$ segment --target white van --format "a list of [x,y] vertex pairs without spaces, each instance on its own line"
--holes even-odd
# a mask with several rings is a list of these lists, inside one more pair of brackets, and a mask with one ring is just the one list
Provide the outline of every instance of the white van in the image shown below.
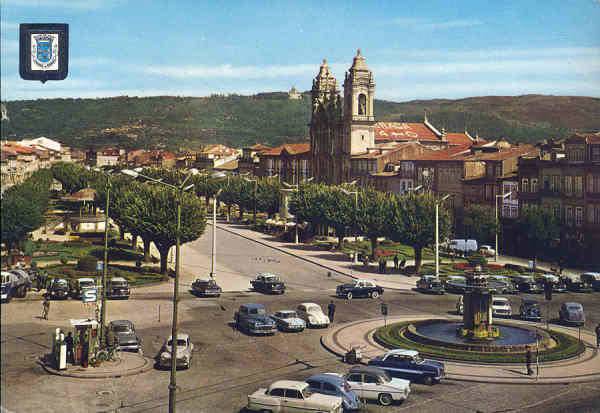
[[450,241],[449,247],[450,251],[461,254],[468,254],[478,251],[478,246],[477,241],[473,239],[455,239]]

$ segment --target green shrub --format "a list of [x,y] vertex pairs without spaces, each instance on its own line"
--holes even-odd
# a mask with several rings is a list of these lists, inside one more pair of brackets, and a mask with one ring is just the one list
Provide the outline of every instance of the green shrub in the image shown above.
[[61,263],[61,264],[66,265],[68,263],[68,259],[65,255],[61,255],[59,259]]
[[78,270],[83,271],[90,271],[88,272],[96,271],[97,267],[97,263],[98,261],[95,256],[90,255],[86,255],[78,260],[77,266]]
[[474,267],[478,265],[484,268],[487,266],[487,258],[482,255],[478,253],[473,253],[467,257],[467,261],[468,261],[470,265]]

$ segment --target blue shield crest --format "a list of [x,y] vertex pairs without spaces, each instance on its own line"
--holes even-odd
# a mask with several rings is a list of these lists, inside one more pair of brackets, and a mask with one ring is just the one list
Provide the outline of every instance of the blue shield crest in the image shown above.
[[40,62],[45,63],[49,62],[52,58],[52,41],[42,40],[44,41],[36,40],[37,46],[37,58]]

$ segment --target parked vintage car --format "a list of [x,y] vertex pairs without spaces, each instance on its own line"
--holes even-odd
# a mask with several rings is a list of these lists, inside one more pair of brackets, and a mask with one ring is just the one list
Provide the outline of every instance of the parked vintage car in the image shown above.
[[343,411],[353,411],[360,410],[362,406],[359,395],[353,390],[351,388],[348,382],[342,377],[333,374],[321,373],[312,376],[305,381],[309,384],[310,390],[314,393],[319,393],[342,398]]
[[582,274],[581,275],[581,279],[594,290],[596,291],[600,291],[600,272],[587,272]]
[[350,299],[358,297],[367,297],[376,298],[380,296],[384,291],[382,287],[376,285],[376,283],[371,280],[365,280],[359,279],[354,282],[355,283],[349,284],[338,285],[336,289],[336,294],[338,297]]
[[512,280],[508,277],[503,275],[489,275],[488,280],[503,284],[496,288],[496,292],[502,294],[517,294],[518,292],[517,288],[513,284]]
[[110,279],[107,291],[107,298],[114,298],[129,299],[130,295],[130,290],[128,282],[125,278],[121,277],[114,277]]
[[481,255],[488,256],[494,256],[495,254],[495,249],[493,248],[489,245],[481,245],[478,250],[478,251]]
[[14,294],[13,287],[13,277],[11,273],[7,271],[1,271],[1,302],[9,302]]
[[[176,363],[177,367],[189,368],[191,364],[191,358],[192,360],[194,346],[188,334],[184,333],[178,333],[176,343]],[[172,345],[173,343],[172,336],[170,336],[165,342],[160,353],[158,363],[160,367],[170,368],[172,364]]]
[[562,323],[580,326],[583,326],[585,323],[585,315],[583,307],[580,303],[574,302],[563,302],[559,310],[559,318]]
[[453,253],[467,255],[474,252],[478,251],[478,245],[476,240],[470,239],[454,239],[449,242],[448,250]]
[[278,328],[283,331],[294,332],[298,332],[303,331],[306,327],[306,322],[302,319],[298,317],[296,311],[292,310],[280,310],[270,316],[276,323]]
[[278,413],[305,412],[342,413],[342,399],[339,397],[316,393],[311,391],[308,383],[304,382],[287,380],[281,380],[273,383],[267,388],[260,388],[248,397],[247,409],[253,411]]
[[118,344],[118,348],[121,350],[128,350],[139,351],[141,348],[141,341],[140,337],[136,333],[134,325],[131,321],[127,320],[115,320],[110,323],[113,328]]
[[238,311],[234,315],[236,325],[239,330],[245,331],[249,334],[275,334],[277,327],[275,321],[267,315],[264,305],[252,303],[247,303],[240,306]]
[[512,311],[511,304],[508,298],[504,297],[494,296],[492,298],[492,313],[493,317],[503,317],[512,318]]
[[536,281],[543,290],[546,283],[550,283],[552,286],[552,291],[558,293],[562,293],[567,291],[565,285],[557,275],[548,273],[546,274],[541,274],[536,277]]
[[354,366],[347,374],[343,375],[332,373],[326,373],[337,375],[345,379],[348,383],[351,389],[358,394],[361,399],[372,400],[377,400],[382,406],[387,406],[395,402],[403,402],[409,396],[411,389],[409,380],[391,377],[385,370],[376,367],[368,366]]
[[574,274],[570,273],[563,276],[562,278],[565,282],[566,287],[568,291],[586,293],[592,292],[592,288],[584,282],[579,274]]
[[536,300],[532,298],[523,298],[519,310],[520,318],[523,320],[533,321],[537,321],[537,322],[541,321],[541,311],[539,306]]
[[463,294],[465,292],[466,284],[466,279],[464,276],[456,275],[450,275],[445,278],[443,285],[446,292],[459,294]]
[[423,275],[420,279],[416,281],[416,287],[418,291],[436,294],[440,294],[441,295],[445,293],[444,287],[441,280],[433,275]]
[[221,295],[222,291],[221,287],[219,286],[213,278],[197,278],[192,284],[192,291],[195,295],[200,296],[205,296],[218,297]]
[[83,294],[83,290],[90,288],[96,288],[96,281],[92,278],[88,277],[78,278],[79,279],[72,280],[71,289],[70,293],[73,298],[77,299],[81,299]]
[[58,278],[54,278],[56,279],[52,279],[48,288],[48,293],[51,299],[68,299],[69,295],[69,285],[66,279]]
[[306,323],[308,327],[328,327],[330,322],[329,318],[323,312],[321,308],[318,304],[312,303],[301,303],[297,308],[297,313],[299,317],[303,319]]
[[378,367],[383,369],[393,377],[402,378],[413,381],[420,381],[426,384],[431,384],[439,382],[445,375],[445,368],[443,363],[429,360],[425,360],[419,355],[418,351],[402,349],[389,350],[383,357],[376,357],[368,361],[368,365]]
[[255,279],[250,282],[254,290],[266,293],[275,294],[283,294],[285,291],[285,286],[283,282],[275,274],[267,273],[260,273]]
[[532,275],[520,275],[513,277],[514,283],[519,291],[518,292],[535,294],[539,293],[543,293],[543,288],[540,288]]

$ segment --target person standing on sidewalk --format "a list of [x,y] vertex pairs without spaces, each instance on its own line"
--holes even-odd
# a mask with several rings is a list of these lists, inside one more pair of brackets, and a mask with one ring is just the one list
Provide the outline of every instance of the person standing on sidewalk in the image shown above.
[[74,342],[72,334],[72,332],[69,332],[65,340],[67,352],[67,361],[72,364],[74,363]]
[[398,270],[399,266],[398,267],[399,261],[398,255],[395,255],[394,258],[394,269],[397,270]]
[[599,322],[595,329],[596,336],[597,342],[597,348],[600,348],[600,324]]
[[527,375],[529,376],[533,375],[533,371],[531,367],[532,357],[531,351],[529,347],[527,348],[526,357],[526,361]]
[[328,317],[330,321],[330,323],[333,323],[334,319],[334,315],[335,313],[336,307],[333,301],[332,299],[328,305]]
[[43,305],[43,310],[42,317],[44,320],[48,320],[50,305],[50,300],[48,295],[47,294],[44,296]]

